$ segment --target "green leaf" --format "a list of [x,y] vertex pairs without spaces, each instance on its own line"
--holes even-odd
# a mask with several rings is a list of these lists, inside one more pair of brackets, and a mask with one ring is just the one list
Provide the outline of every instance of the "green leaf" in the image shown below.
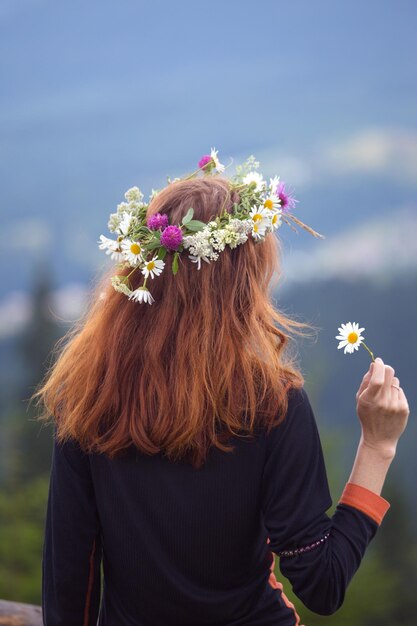
[[192,219],[194,212],[194,210],[191,206],[182,220],[182,224],[185,225],[189,223]]
[[186,225],[187,229],[196,232],[194,231],[199,231],[205,228],[206,224],[203,222],[196,220],[190,220]]
[[158,240],[156,241],[154,240],[145,246],[144,247],[145,250],[148,251],[154,250],[160,246],[160,242]]
[[179,253],[177,252],[173,255],[172,266],[172,273],[175,275],[178,271],[178,261]]
[[159,231],[155,231],[154,230],[152,239],[147,243],[144,247],[145,250],[149,251],[153,250],[161,245],[160,242],[161,232]]
[[164,247],[161,247],[158,252],[158,259],[163,260],[165,258],[167,251],[168,250]]

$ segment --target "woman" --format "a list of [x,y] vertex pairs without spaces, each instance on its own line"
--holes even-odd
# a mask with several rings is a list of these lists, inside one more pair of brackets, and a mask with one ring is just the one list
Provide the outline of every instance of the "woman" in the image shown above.
[[[91,626],[97,623],[101,626],[239,626],[294,626],[301,621],[274,574],[274,557],[280,555],[280,571],[290,580],[296,595],[313,611],[329,616],[343,604],[345,591],[390,505],[380,494],[400,436],[406,425],[409,412],[407,401],[393,368],[376,359],[364,376],[356,397],[362,433],[352,471],[332,518],[325,513],[332,504],[318,429],[302,376],[289,352],[291,334],[302,334],[308,327],[276,310],[270,302],[270,279],[279,273],[279,246],[277,238],[268,234],[260,244],[249,237],[245,244],[223,250],[216,262],[202,263],[200,270],[183,254],[178,273],[165,272],[151,281],[156,303],[133,301],[109,286],[108,275],[100,282],[82,321],[74,328],[46,382],[37,393],[55,420],[54,441],[43,555],[43,614],[45,626]],[[154,196],[147,210],[147,216],[167,216],[171,224],[178,224],[192,206],[196,220],[207,223],[223,211],[230,212],[240,201],[239,190],[221,175],[177,180]],[[119,276],[131,276],[132,286],[139,289],[139,274],[121,268]],[[101,596],[101,560],[103,564],[103,587]]]

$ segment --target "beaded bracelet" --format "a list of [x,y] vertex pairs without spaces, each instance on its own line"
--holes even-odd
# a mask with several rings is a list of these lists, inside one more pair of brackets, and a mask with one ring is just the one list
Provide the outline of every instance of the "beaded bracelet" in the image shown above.
[[311,544],[297,549],[291,550],[284,550],[276,553],[278,557],[293,556],[305,552],[307,552],[317,547],[323,543],[329,537],[330,533],[329,532],[324,535],[324,537],[318,540]]

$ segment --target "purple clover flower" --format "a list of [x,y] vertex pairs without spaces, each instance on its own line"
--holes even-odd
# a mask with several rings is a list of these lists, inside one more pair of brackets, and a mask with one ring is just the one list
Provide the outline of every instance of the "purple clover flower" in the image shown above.
[[169,250],[176,251],[182,242],[183,238],[182,230],[178,226],[170,225],[162,232],[160,240],[160,244]]
[[198,163],[198,167],[201,169],[204,169],[212,160],[212,159],[211,155],[203,155]]
[[295,204],[299,201],[292,196],[293,191],[286,190],[285,185],[287,184],[284,182],[280,182],[276,191],[276,194],[279,198],[281,202],[280,207],[283,212],[287,212],[291,209],[295,208]]
[[152,230],[156,230],[160,229],[163,230],[167,228],[168,224],[168,216],[163,214],[157,213],[148,218],[147,221],[147,227]]

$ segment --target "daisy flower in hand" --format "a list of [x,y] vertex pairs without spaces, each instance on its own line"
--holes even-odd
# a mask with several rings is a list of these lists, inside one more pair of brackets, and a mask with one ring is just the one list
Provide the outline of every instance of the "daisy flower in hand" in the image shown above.
[[359,328],[359,324],[355,322],[354,323],[348,322],[346,324],[342,324],[338,329],[339,333],[335,338],[339,340],[338,349],[344,348],[344,353],[352,353],[356,350],[358,350],[360,345],[363,345],[369,352],[373,361],[374,359],[373,354],[366,345],[361,334],[366,328]]

